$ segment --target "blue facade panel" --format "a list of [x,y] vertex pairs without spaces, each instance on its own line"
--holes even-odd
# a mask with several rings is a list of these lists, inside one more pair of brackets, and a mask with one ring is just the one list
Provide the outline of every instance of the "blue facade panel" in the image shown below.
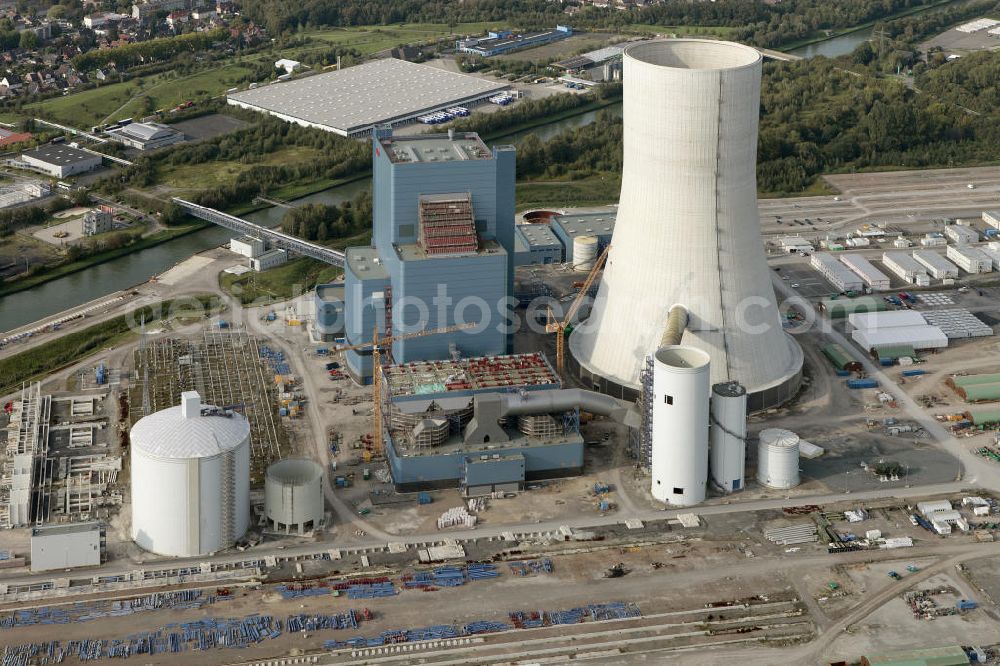
[[465,458],[464,472],[461,482],[466,487],[516,483],[523,483],[525,479],[525,458],[519,454],[504,454],[506,455],[488,456],[484,459],[478,456]]
[[[387,442],[387,453],[394,483],[398,486],[419,485],[458,486],[464,474],[466,458],[476,456],[488,451],[449,450],[441,453],[410,456],[399,456],[392,442]],[[497,453],[503,456],[521,454],[524,458],[524,473],[527,478],[569,475],[580,471],[584,464],[584,443],[580,440],[544,445],[518,445],[514,441],[509,448],[495,445],[487,452],[491,455]]]
[[[348,345],[357,345],[370,341],[374,329],[377,325],[380,331],[384,330],[384,295],[390,284],[388,275],[380,265],[374,263],[375,252],[370,248],[349,248],[345,265],[345,300],[344,335]],[[365,382],[372,375],[372,358],[370,350],[345,352],[345,357],[349,373]]]
[[506,320],[498,313],[506,294],[505,285],[507,258],[505,253],[490,254],[436,259],[422,259],[400,263],[398,284],[403,286],[393,290],[393,331],[399,333],[448,327],[463,323],[485,324],[472,329],[399,341],[393,344],[393,354],[396,361],[402,363],[413,361],[449,357],[449,344],[454,343],[464,356],[486,356],[506,353],[508,328]]

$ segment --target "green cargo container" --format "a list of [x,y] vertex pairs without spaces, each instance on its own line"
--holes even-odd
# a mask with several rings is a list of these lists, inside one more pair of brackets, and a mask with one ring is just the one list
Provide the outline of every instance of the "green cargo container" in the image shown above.
[[837,370],[843,370],[855,372],[863,369],[862,364],[850,357],[840,344],[831,344],[823,347],[822,352]]
[[820,309],[825,312],[830,319],[838,319],[845,318],[849,315],[854,313],[877,312],[887,310],[886,304],[882,300],[871,297],[861,297],[859,298],[845,299],[837,298],[823,299],[820,303]]
[[1000,382],[997,383],[969,385],[965,386],[959,386],[957,391],[966,401],[970,402],[989,401],[1000,400]]
[[988,384],[1000,383],[1000,373],[989,373],[987,374],[981,374],[961,376],[956,376],[951,378],[951,383],[955,386],[968,386]]

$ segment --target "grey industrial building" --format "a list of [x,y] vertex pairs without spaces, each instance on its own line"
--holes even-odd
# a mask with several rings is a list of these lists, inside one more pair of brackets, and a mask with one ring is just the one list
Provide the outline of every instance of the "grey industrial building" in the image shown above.
[[184,134],[166,125],[158,123],[131,123],[124,126],[110,130],[105,134],[112,140],[142,151],[155,149],[175,144],[184,140]]
[[587,213],[572,215],[556,215],[551,218],[550,225],[553,232],[563,245],[567,258],[572,258],[574,240],[579,237],[586,236],[597,236],[600,251],[610,243],[615,226],[616,212],[600,213]]
[[314,316],[315,328],[314,333],[318,339],[325,341],[332,341],[336,338],[344,336],[344,311],[345,303],[344,282],[317,285],[314,295],[315,318]]
[[78,149],[62,143],[44,145],[32,150],[22,153],[21,160],[34,169],[56,178],[62,178],[91,171],[100,167],[102,163],[102,157],[94,153]]
[[541,223],[539,224],[524,224],[515,226],[515,265],[546,264],[563,262],[566,255],[565,249],[562,243],[556,236],[548,224]]
[[97,522],[63,524],[32,528],[30,550],[31,555],[30,568],[32,572],[91,566],[101,565],[105,544],[105,530],[102,524]]
[[412,122],[420,116],[455,106],[469,106],[483,101],[499,92],[509,89],[509,85],[393,58],[384,58],[343,69],[299,78],[228,95],[227,103],[243,108],[266,113],[303,126],[314,127],[346,136],[359,137],[370,134],[373,127],[379,125],[395,126]]

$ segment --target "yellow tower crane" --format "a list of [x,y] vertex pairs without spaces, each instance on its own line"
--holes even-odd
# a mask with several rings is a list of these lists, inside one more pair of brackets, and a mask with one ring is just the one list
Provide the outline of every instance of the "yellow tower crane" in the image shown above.
[[548,310],[548,322],[546,326],[546,333],[557,333],[556,342],[556,365],[558,372],[563,373],[565,358],[565,332],[582,305],[584,297],[588,292],[603,267],[608,255],[611,246],[609,244],[598,257],[578,293],[561,321],[557,320],[550,306]]
[[444,334],[475,327],[478,323],[467,323],[453,326],[381,338],[379,336],[378,326],[374,327],[373,338],[371,342],[350,346],[342,346],[335,348],[338,352],[343,351],[371,349],[372,353],[373,371],[373,453],[377,456],[384,455],[382,388],[382,377],[381,358],[383,349],[394,342],[433,335]]

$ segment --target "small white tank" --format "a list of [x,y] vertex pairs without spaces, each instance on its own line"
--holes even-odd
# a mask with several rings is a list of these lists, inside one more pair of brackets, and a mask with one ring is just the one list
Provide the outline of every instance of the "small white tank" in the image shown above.
[[777,489],[790,489],[800,484],[799,469],[799,436],[793,432],[783,429],[773,428],[762,430],[759,434],[758,459],[758,471],[757,476],[759,483],[767,487]]
[[581,272],[589,272],[593,267],[598,254],[599,241],[597,237],[592,235],[579,236],[575,238],[573,244],[573,270]]

